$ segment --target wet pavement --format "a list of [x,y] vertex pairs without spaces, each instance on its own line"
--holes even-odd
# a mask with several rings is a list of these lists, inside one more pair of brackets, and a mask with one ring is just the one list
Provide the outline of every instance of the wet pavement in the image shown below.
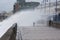
[[17,40],[60,40],[60,30],[58,29],[47,26],[34,26],[36,27],[30,26],[20,26],[22,27],[18,27],[17,33],[18,35],[17,36]]

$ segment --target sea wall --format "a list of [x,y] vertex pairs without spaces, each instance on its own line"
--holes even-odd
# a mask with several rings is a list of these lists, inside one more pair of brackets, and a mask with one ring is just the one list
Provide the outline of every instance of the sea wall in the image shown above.
[[16,23],[4,34],[0,39],[1,40],[16,40],[16,36],[17,28],[17,24]]

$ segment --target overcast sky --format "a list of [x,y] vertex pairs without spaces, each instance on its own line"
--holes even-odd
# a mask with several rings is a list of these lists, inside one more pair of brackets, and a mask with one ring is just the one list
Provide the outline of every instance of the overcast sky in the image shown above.
[[17,1],[15,0],[0,0],[0,12],[3,11],[9,11],[13,9],[13,4]]
[[[0,12],[3,11],[11,11],[13,8],[13,6],[16,1],[17,0],[0,0]],[[29,1],[34,1],[41,2],[43,0],[25,0],[28,2],[28,1],[31,2]],[[54,1],[56,0],[51,0]]]

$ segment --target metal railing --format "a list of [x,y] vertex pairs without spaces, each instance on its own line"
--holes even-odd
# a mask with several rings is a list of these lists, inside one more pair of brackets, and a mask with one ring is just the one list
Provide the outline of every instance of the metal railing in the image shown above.
[[[40,4],[40,6],[41,8],[52,7],[56,6],[56,2],[49,2],[51,3],[46,3],[46,5],[44,4]],[[57,6],[60,6],[60,1],[57,1]]]

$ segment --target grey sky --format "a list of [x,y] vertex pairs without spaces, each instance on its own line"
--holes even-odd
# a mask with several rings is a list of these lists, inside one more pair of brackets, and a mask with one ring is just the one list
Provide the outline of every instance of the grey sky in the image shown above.
[[0,0],[0,12],[3,11],[9,11],[13,9],[13,4],[17,1],[15,0]]
[[[17,1],[15,0],[0,0],[0,12],[3,11],[11,11],[13,8],[13,4]],[[26,0],[26,2],[34,1],[39,2],[43,1],[41,0]],[[56,0],[51,0],[54,1]]]

